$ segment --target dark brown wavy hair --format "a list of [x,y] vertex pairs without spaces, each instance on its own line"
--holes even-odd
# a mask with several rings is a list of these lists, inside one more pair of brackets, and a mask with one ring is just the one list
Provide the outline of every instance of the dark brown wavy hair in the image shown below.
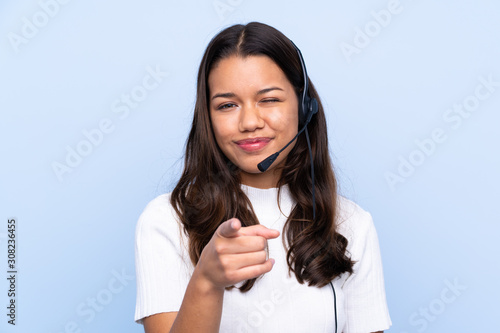
[[[237,217],[244,227],[259,224],[250,201],[240,187],[239,169],[226,157],[218,146],[213,133],[209,111],[209,92],[208,79],[211,69],[221,60],[231,56],[241,56],[264,55],[269,57],[281,68],[299,96],[304,86],[304,80],[298,55],[294,46],[289,39],[273,27],[257,22],[252,22],[246,25],[235,25],[225,29],[213,38],[206,49],[199,68],[197,83],[197,95],[192,126],[187,140],[183,174],[171,195],[171,202],[179,217],[189,240],[189,252],[192,263],[196,265],[203,250],[220,224],[233,217]],[[337,207],[337,184],[329,154],[326,122],[323,108],[313,84],[309,81],[309,95],[319,101],[319,110],[308,125],[314,164],[315,180],[316,217],[313,222],[312,184],[309,152],[304,135],[300,135],[281,168],[281,176],[277,185],[280,189],[284,184],[288,185],[292,198],[296,202],[283,229],[283,246],[287,247],[287,261],[290,273],[294,273],[299,283],[307,282],[309,286],[323,287],[336,277],[345,272],[352,272],[353,263],[346,252],[347,239],[336,231]],[[246,281],[239,289],[243,292],[250,290],[255,282],[255,278]]]

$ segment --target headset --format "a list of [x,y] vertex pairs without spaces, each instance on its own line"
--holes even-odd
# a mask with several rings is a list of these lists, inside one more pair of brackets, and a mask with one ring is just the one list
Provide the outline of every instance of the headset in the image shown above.
[[[282,149],[268,157],[258,164],[258,168],[261,172],[265,172],[277,158],[279,154],[291,144],[301,133],[305,131],[306,138],[310,157],[311,169],[312,190],[313,206],[313,220],[315,220],[316,214],[315,191],[314,169],[312,152],[307,127],[312,118],[318,111],[318,102],[316,98],[310,97],[309,90],[309,80],[302,54],[299,48],[290,40],[298,55],[303,75],[304,85],[298,110],[299,114],[299,128],[301,128],[293,139],[285,145]],[[336,293],[332,281],[329,282],[332,288],[334,299],[335,330],[335,333],[337,333],[337,326]]]
[[[312,154],[309,137],[307,130],[307,126],[311,120],[313,115],[318,112],[318,102],[316,99],[309,96],[309,81],[304,61],[301,52],[291,39],[290,41],[298,53],[299,58],[304,80],[304,86],[301,99],[298,110],[299,114],[299,127],[302,127],[291,141],[285,145],[282,149],[268,157],[258,164],[258,168],[261,172],[265,172],[273,163],[281,152],[285,149],[304,131],[305,131],[310,154],[311,160],[311,165],[312,167]],[[313,202],[315,203],[314,196],[314,171],[311,167],[313,181]],[[313,205],[313,217],[315,217],[315,204]]]

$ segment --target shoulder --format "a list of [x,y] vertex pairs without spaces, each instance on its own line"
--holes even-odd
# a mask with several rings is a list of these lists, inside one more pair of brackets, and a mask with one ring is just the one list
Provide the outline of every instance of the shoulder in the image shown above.
[[171,237],[178,234],[180,223],[176,213],[170,202],[171,193],[166,193],[156,197],[148,203],[139,217],[136,228],[136,239],[144,238],[153,233],[165,237]]
[[170,211],[172,209],[170,201],[171,193],[165,193],[160,195],[159,195],[150,201],[148,202],[141,215],[150,215],[166,213]]
[[368,241],[377,237],[372,215],[354,202],[338,194],[337,199],[337,212],[336,217],[337,231],[345,237],[348,241],[348,250],[353,256],[354,260],[359,259],[357,257],[363,253]]
[[352,237],[354,233],[366,232],[373,227],[373,220],[371,214],[354,202],[338,194],[337,199],[337,207],[336,220],[338,231],[342,234],[347,238]]

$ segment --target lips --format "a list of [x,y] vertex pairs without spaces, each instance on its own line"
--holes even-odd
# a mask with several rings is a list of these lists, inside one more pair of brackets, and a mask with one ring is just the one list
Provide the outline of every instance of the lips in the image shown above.
[[271,138],[265,137],[260,137],[256,138],[252,138],[241,140],[235,142],[240,148],[248,152],[253,152],[258,151],[264,148],[271,140]]

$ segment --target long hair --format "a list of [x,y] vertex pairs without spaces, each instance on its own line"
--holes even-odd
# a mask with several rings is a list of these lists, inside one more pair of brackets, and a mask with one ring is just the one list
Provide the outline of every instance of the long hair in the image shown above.
[[[220,224],[233,217],[239,218],[243,226],[259,224],[250,201],[240,186],[239,169],[223,153],[216,143],[209,114],[209,96],[208,77],[212,68],[221,60],[234,55],[241,56],[266,55],[281,68],[299,96],[304,86],[304,80],[298,55],[292,42],[279,31],[263,23],[253,22],[246,25],[234,25],[222,31],[211,40],[204,54],[199,68],[197,82],[197,95],[192,126],[187,140],[183,172],[171,195],[171,202],[179,217],[189,240],[189,253],[191,261],[196,265],[203,250]],[[299,284],[307,281],[309,286],[323,287],[336,277],[345,272],[352,272],[353,263],[346,252],[347,239],[336,231],[337,208],[337,184],[329,154],[326,123],[323,107],[313,84],[309,81],[309,95],[318,100],[319,110],[308,125],[315,171],[316,217],[313,222],[312,182],[310,174],[310,156],[304,135],[300,136],[282,166],[278,187],[288,185],[292,198],[296,203],[285,225],[283,233],[283,245],[287,251],[287,260],[289,271],[294,273]],[[255,282],[255,278],[246,281],[239,289],[243,292],[250,290]]]

